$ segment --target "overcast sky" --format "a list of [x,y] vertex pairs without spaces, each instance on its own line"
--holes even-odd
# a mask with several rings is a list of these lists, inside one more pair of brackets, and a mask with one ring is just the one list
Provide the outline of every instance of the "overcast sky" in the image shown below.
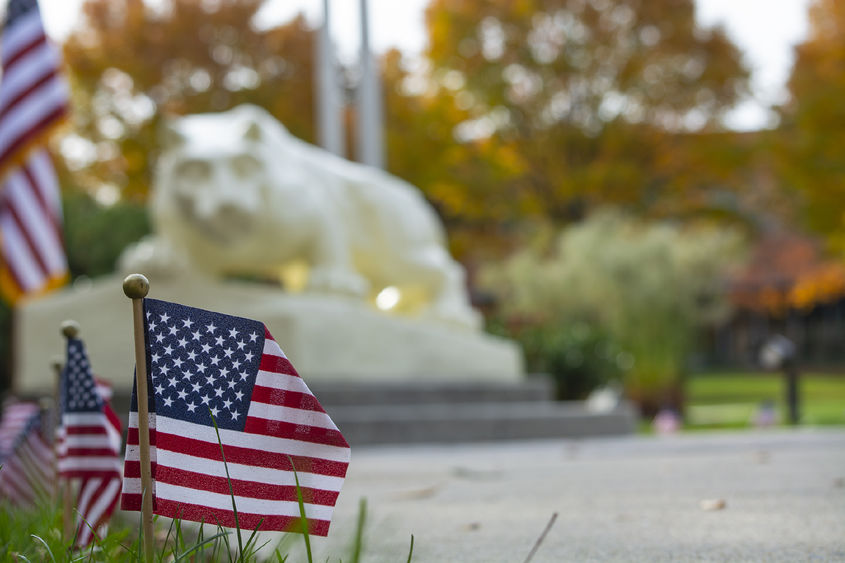
[[[755,129],[766,125],[771,117],[764,107],[782,101],[785,94],[784,84],[792,64],[792,47],[807,35],[807,9],[811,0],[696,0],[698,18],[706,25],[719,23],[725,26],[729,34],[745,53],[746,61],[753,70],[753,88],[755,98],[734,111],[730,119],[730,125],[738,129]],[[423,11],[429,0],[369,0],[372,43],[377,52],[395,46],[411,53],[420,51],[425,46]],[[333,0],[332,5],[332,32],[343,51],[351,56],[355,52],[359,39],[358,1],[353,0]],[[77,22],[81,0],[39,0],[48,33],[60,41]],[[298,11],[304,11],[310,21],[316,24],[321,20],[322,0],[269,0],[261,12],[262,20],[268,24],[286,21]]]

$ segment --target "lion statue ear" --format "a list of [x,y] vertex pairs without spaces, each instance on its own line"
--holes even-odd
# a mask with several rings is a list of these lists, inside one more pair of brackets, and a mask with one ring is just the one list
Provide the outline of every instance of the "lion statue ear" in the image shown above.
[[254,142],[258,142],[262,140],[262,135],[261,128],[257,121],[251,120],[248,125],[243,134],[243,138]]
[[174,121],[165,119],[162,125],[160,135],[160,141],[164,151],[184,145],[186,141],[185,135],[180,131],[178,129]]

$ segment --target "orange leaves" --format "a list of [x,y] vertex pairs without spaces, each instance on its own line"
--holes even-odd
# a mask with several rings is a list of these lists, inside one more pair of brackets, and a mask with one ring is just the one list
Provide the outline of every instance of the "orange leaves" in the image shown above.
[[[302,17],[274,29],[258,30],[251,25],[261,0],[222,0],[214,3],[191,0],[170,0],[165,9],[153,9],[140,0],[86,0],[84,26],[75,30],[64,45],[64,55],[71,75],[74,92],[74,132],[96,148],[97,157],[86,168],[76,172],[78,181],[92,191],[104,183],[118,188],[125,198],[146,198],[157,144],[157,127],[163,115],[225,110],[241,103],[254,103],[268,109],[299,137],[313,139],[312,47],[314,34]],[[127,78],[119,81],[109,80],[112,75]]]
[[751,258],[745,267],[734,276],[730,292],[733,303],[739,307],[780,316],[792,309],[808,309],[820,304],[832,302],[845,296],[845,264],[837,260],[826,258],[819,247],[812,239],[793,234],[779,233],[765,236],[757,242]]

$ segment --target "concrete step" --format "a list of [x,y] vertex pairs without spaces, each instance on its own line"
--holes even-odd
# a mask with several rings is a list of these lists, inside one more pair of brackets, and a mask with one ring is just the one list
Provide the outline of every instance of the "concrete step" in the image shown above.
[[445,443],[505,440],[563,438],[629,434],[636,432],[637,415],[634,408],[625,402],[610,412],[591,412],[580,402],[530,401],[526,402],[448,403],[424,403],[401,405],[327,406],[327,411],[351,445]]
[[319,401],[324,407],[366,405],[390,405],[492,403],[547,401],[553,399],[554,393],[553,383],[549,378],[538,376],[511,383],[502,382],[452,381],[432,381],[422,376],[416,381],[392,381],[382,382],[318,381],[308,382],[309,387]]

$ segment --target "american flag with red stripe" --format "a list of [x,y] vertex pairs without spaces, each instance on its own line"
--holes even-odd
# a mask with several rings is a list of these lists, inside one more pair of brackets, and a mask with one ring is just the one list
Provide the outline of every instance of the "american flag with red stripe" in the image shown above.
[[13,504],[23,506],[31,506],[41,499],[47,498],[53,494],[55,478],[54,453],[43,432],[41,409],[35,403],[19,402],[7,406],[4,411],[0,427],[0,494]]
[[58,181],[48,152],[44,147],[47,136],[67,113],[69,95],[66,82],[59,73],[60,57],[45,35],[40,13],[35,0],[10,0],[0,45],[3,73],[0,82],[0,179],[2,186],[0,197],[0,247],[3,261],[0,270],[0,289],[8,300],[14,301],[26,295],[36,294],[61,285],[67,277],[67,263],[61,231],[61,207]]
[[[349,465],[350,449],[346,441],[262,323],[162,301],[144,299],[148,381],[154,512],[160,515],[234,527],[235,520],[229,486],[220,447],[222,442],[241,528],[268,531],[300,531],[300,517],[294,469],[298,477],[310,534],[327,536],[331,516]],[[133,390],[126,452],[122,509],[141,510],[141,499],[137,399]],[[212,422],[212,415],[220,430],[220,443]]]
[[70,337],[67,342],[67,355],[60,388],[61,417],[57,437],[58,467],[60,476],[70,479],[81,478],[76,508],[77,514],[77,546],[87,546],[93,539],[92,530],[98,530],[107,523],[116,506],[120,496],[121,478],[120,448],[121,444],[121,422],[106,399],[106,395],[110,395],[110,388],[106,383],[96,381],[91,372],[90,364],[82,340]]

